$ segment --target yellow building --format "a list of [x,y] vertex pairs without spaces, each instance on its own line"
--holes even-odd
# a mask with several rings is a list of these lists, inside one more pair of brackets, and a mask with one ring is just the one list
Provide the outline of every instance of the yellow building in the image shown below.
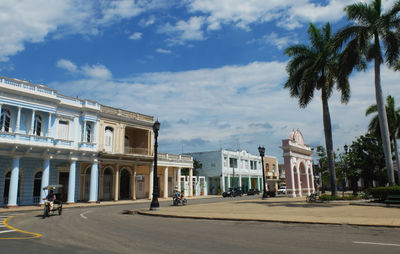
[[[115,200],[113,201],[132,199],[147,198],[151,199],[153,187],[154,135],[152,127],[154,121],[153,117],[133,112],[101,105],[100,111],[99,132],[99,152],[98,157],[99,163],[98,196],[98,200]],[[157,172],[160,197],[166,198],[172,195],[172,190],[174,185],[180,185],[179,179],[181,168],[193,168],[193,159],[187,156],[159,154]],[[79,200],[84,201],[89,200],[90,180],[91,165],[87,163],[82,163],[80,171],[80,181]]]

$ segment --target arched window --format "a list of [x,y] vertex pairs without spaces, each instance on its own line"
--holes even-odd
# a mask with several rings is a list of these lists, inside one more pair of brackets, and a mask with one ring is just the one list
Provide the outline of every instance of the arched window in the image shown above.
[[39,115],[35,115],[34,127],[34,131],[33,134],[39,136],[41,136],[42,132],[42,117]]
[[33,203],[38,203],[40,202],[41,186],[42,176],[42,172],[37,172],[34,177],[34,181],[33,196]]
[[92,141],[92,125],[90,123],[86,123],[86,140],[84,140],[88,143],[91,143]]
[[113,128],[108,126],[106,127],[105,128],[105,132],[104,139],[105,150],[108,152],[112,152],[113,148]]
[[10,130],[10,123],[11,115],[9,109],[2,109],[1,112],[1,118],[0,122],[1,126],[1,131],[5,132],[9,132]]

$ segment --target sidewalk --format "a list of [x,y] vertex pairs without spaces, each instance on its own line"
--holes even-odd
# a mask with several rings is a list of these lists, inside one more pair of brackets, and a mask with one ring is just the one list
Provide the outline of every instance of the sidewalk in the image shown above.
[[[135,200],[130,200],[108,201],[103,201],[96,203],[79,202],[72,204],[63,204],[63,209],[73,208],[90,207],[112,206],[119,205],[124,205],[144,203],[151,203],[151,200],[147,199],[139,199]],[[42,210],[44,206],[20,206],[16,207],[7,208],[1,207],[0,209],[0,213],[15,212],[20,212],[31,211]],[[195,199],[214,198],[219,197],[221,196],[210,195],[208,196],[203,196],[187,197],[188,200]],[[172,198],[159,198],[160,203],[161,202],[166,201],[171,201],[172,203]]]
[[394,227],[400,227],[400,207],[387,207],[384,205],[370,205],[364,201],[351,202],[347,201],[318,203],[306,203],[305,198],[294,198],[278,197],[265,200],[258,199],[252,200],[244,200],[206,204],[190,205],[190,200],[187,206],[167,207],[163,207],[157,211],[152,211],[144,210],[135,212],[144,215],[186,218],[222,220],[253,221],[273,222],[296,223],[328,224],[341,225],[373,226]]

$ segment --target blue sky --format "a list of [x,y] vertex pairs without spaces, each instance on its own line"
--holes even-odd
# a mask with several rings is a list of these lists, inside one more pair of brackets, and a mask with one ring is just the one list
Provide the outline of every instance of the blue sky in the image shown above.
[[[67,95],[95,100],[103,104],[159,117],[161,123],[160,140],[160,151],[176,153],[221,149],[244,149],[256,155],[258,144],[264,145],[269,155],[276,156],[282,162],[281,140],[289,137],[290,131],[299,128],[303,133],[306,143],[312,146],[324,145],[320,95],[316,92],[314,101],[305,109],[300,109],[296,100],[289,97],[288,91],[283,89],[283,84],[287,78],[285,67],[288,60],[283,53],[285,48],[292,44],[307,43],[307,29],[310,22],[320,26],[329,21],[335,30],[347,23],[342,9],[355,1],[349,0],[192,0],[114,1],[98,0],[88,1],[66,0],[51,1],[39,0],[1,0],[0,5],[0,75],[9,77],[29,80],[35,84],[42,83]],[[341,105],[337,93],[331,98],[330,103],[335,147],[341,147],[366,131],[369,119],[364,116],[366,106],[375,103],[372,70],[360,73],[354,73],[351,78],[352,96],[348,105]],[[398,87],[399,75],[383,66],[382,73],[382,84],[385,95],[392,94],[398,101],[400,92]],[[392,1],[383,1],[385,9],[394,3]]]

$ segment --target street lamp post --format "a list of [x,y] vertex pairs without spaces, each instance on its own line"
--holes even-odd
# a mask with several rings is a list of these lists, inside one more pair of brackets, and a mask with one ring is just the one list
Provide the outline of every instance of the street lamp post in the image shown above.
[[160,124],[158,120],[156,120],[156,121],[153,125],[153,129],[155,137],[154,150],[154,162],[153,181],[153,194],[152,201],[150,206],[150,210],[158,210],[159,208],[158,196],[159,194],[158,186],[157,169],[157,160],[158,140],[158,133],[160,128]]
[[262,166],[263,183],[263,194],[262,199],[266,199],[268,196],[267,192],[266,191],[266,185],[264,167],[264,162],[263,158],[265,154],[265,148],[260,146],[259,145],[258,150],[261,158]]

